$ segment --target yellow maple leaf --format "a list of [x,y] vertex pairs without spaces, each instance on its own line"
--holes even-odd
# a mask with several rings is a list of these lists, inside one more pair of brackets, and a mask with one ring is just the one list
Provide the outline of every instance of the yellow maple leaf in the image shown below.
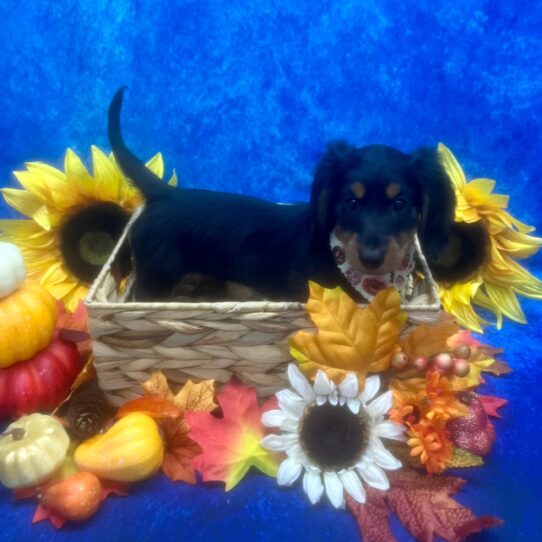
[[160,370],[153,372],[150,379],[141,384],[146,395],[157,397],[168,400],[173,402],[174,396],[167,382],[166,378]]
[[302,370],[311,377],[320,369],[324,370],[332,380],[340,381],[348,370],[357,373],[361,388],[363,387],[366,374],[370,372],[381,372],[387,370],[390,366],[392,354],[396,351],[399,334],[407,316],[400,308],[400,297],[397,291],[391,288],[379,292],[371,304],[365,308],[359,308],[352,299],[338,287],[334,289],[328,289],[310,282],[310,295],[306,308],[318,329],[317,336],[302,330],[290,339],[291,354],[299,363]]
[[175,396],[171,389],[166,378],[160,370],[153,373],[150,379],[143,383],[142,386],[146,395],[165,399],[173,403],[180,411],[209,412],[217,408],[214,398],[215,389],[213,379],[205,380],[199,383],[194,383],[189,379]]
[[174,398],[173,403],[182,411],[205,412],[211,412],[218,406],[214,401],[215,388],[213,379],[209,379],[195,384],[189,379],[184,385]]

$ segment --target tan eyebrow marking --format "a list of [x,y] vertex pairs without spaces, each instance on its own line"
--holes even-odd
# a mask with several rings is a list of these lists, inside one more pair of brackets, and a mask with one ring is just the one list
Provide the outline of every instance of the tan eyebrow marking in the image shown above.
[[386,188],[386,195],[387,195],[389,199],[393,199],[395,197],[400,193],[401,189],[400,185],[396,183],[390,183]]
[[360,200],[364,197],[366,190],[364,185],[360,182],[355,182],[351,187],[353,193],[356,199]]

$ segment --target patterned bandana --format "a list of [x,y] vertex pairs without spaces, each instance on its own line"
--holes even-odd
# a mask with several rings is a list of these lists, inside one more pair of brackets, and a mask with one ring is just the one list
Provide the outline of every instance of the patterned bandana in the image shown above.
[[399,292],[403,301],[412,293],[413,283],[412,273],[415,266],[415,261],[414,257],[415,249],[414,243],[410,246],[404,257],[399,269],[385,274],[366,274],[354,269],[352,265],[346,260],[346,253],[344,245],[336,236],[332,231],[330,238],[330,245],[333,257],[337,265],[352,287],[358,292],[370,303],[379,291],[391,286],[395,287]]

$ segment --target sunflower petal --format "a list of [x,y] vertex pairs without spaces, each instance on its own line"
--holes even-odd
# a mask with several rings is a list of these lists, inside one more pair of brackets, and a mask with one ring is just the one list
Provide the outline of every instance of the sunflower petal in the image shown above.
[[385,415],[393,406],[393,397],[391,391],[387,391],[379,396],[369,404],[367,405],[367,409],[374,418],[378,418]]
[[344,471],[339,474],[340,479],[344,487],[347,492],[353,499],[362,504],[366,502],[366,493],[364,488],[359,478],[354,471],[349,469]]
[[310,501],[313,505],[319,502],[323,494],[324,490],[324,485],[323,485],[320,472],[310,470],[305,472],[303,479],[303,488],[305,492],[308,496]]
[[358,380],[357,376],[353,373],[348,373],[339,386],[339,391],[342,397],[351,399],[355,398],[358,394]]
[[317,372],[314,385],[314,392],[319,395],[326,396],[331,395],[333,392],[335,387],[334,385],[323,370],[319,369]]
[[380,379],[378,375],[374,375],[369,377],[365,379],[365,385],[363,390],[359,397],[360,401],[364,404],[367,404],[376,395],[380,388]]
[[362,466],[356,467],[359,473],[365,482],[370,486],[376,489],[385,490],[389,489],[389,481],[386,475],[382,469],[374,463],[368,462],[364,462]]
[[344,499],[344,488],[336,472],[331,472],[324,472],[324,482],[326,493],[332,505],[336,508],[340,508],[344,507],[345,500]]
[[302,397],[309,402],[313,402],[316,396],[314,391],[312,387],[308,381],[298,368],[294,363],[289,363],[287,371],[289,380],[292,386],[298,393]]
[[284,410],[298,420],[305,409],[307,404],[301,397],[292,391],[288,389],[284,389],[276,393],[280,408]]
[[455,188],[461,190],[466,184],[466,179],[463,170],[455,157],[449,149],[444,144],[440,143],[438,145],[438,150],[443,166],[448,174]]
[[373,432],[375,436],[385,438],[401,441],[405,441],[406,439],[405,434],[406,426],[387,420],[375,425]]
[[303,469],[302,463],[291,457],[289,457],[282,462],[278,470],[277,479],[278,485],[283,486],[291,486],[299,477]]
[[374,462],[379,466],[387,470],[395,470],[401,468],[402,463],[391,454],[382,444],[376,437],[371,440],[372,444],[371,449],[373,456]]
[[264,448],[271,451],[276,452],[285,452],[288,447],[292,444],[295,439],[290,435],[281,435],[271,434],[266,436],[260,440],[260,445]]
[[9,188],[0,189],[0,190],[6,202],[12,207],[27,217],[31,217],[42,205],[42,201],[36,196],[24,190]]

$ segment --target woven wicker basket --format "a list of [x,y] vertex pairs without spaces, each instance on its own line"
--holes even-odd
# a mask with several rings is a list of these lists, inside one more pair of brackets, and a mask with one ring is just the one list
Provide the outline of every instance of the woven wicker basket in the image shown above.
[[[92,286],[86,299],[95,363],[100,385],[114,406],[141,395],[142,391],[140,383],[148,379],[153,371],[160,369],[170,381],[181,384],[189,380],[214,379],[219,383],[225,383],[234,375],[247,384],[255,386],[261,396],[268,396],[287,385],[285,370],[291,359],[289,354],[288,337],[301,329],[313,329],[302,303],[257,301],[243,302],[162,302],[158,303],[130,302],[130,278],[123,294],[119,293],[113,270],[118,256],[133,223],[141,212],[140,208],[132,217],[112,254]],[[426,278],[415,287],[412,301],[405,305],[410,321],[417,323],[439,320],[440,303],[436,286],[417,243],[418,264]]]

